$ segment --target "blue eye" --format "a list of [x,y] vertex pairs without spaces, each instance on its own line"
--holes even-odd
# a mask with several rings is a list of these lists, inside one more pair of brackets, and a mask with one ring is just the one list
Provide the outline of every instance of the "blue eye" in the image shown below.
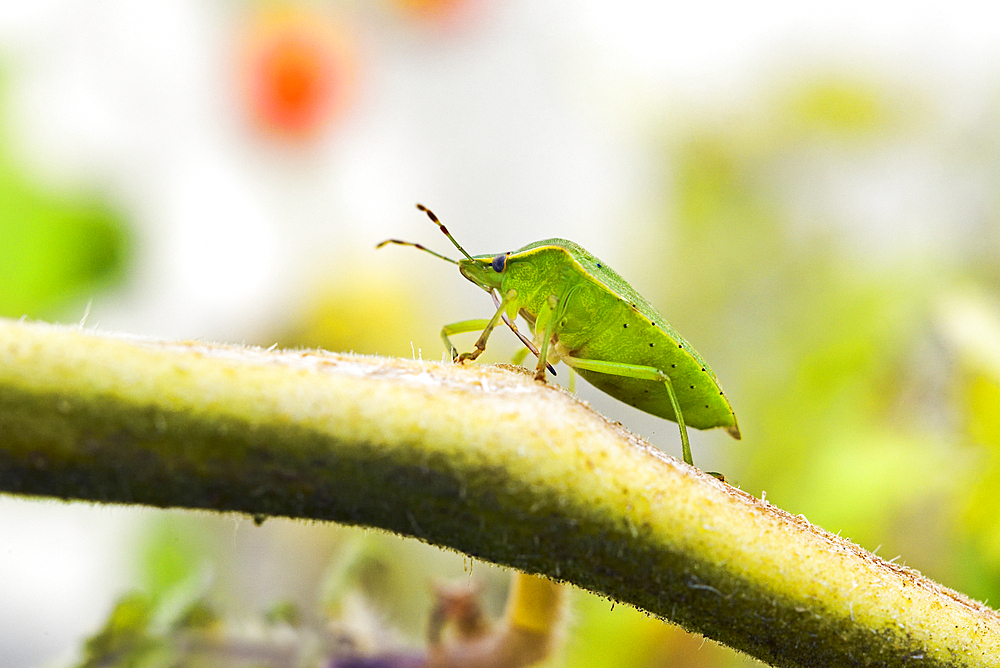
[[492,267],[495,272],[500,273],[504,270],[506,262],[507,254],[499,254],[493,258],[492,263]]

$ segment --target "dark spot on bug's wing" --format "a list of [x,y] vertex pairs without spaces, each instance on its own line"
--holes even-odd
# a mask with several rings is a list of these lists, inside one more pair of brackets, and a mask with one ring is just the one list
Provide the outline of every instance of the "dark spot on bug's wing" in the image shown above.
[[628,325],[626,322],[624,325],[623,323],[623,328],[627,328],[628,326]]
[[600,263],[596,263],[596,267],[599,269],[603,267],[602,266]]
[[673,368],[677,368],[677,365],[675,364],[671,364],[672,369]]
[[678,344],[678,348],[683,349],[683,344]]
[[705,372],[706,370],[705,366],[704,368],[703,366],[701,369],[702,372]]
[[689,386],[691,390],[695,389],[695,386],[691,385],[692,386]]
[[654,347],[654,343],[650,342],[652,343],[649,343],[649,347]]

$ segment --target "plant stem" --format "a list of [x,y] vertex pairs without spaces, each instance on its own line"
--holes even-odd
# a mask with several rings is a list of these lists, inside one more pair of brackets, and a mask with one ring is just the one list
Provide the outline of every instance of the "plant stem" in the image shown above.
[[631,604],[778,666],[997,666],[1000,661],[1000,619],[995,612],[898,565],[890,564],[846,541],[671,458],[593,412],[562,389],[537,383],[512,367],[457,365],[309,351],[275,351],[189,342],[171,343],[89,332],[74,328],[0,320],[0,492],[102,502],[189,508],[314,519],[382,528],[524,571],[547,575]]

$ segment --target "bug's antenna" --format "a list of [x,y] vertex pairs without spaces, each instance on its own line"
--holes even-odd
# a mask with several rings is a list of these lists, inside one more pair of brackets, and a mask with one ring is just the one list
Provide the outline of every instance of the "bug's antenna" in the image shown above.
[[420,244],[396,239],[388,239],[377,244],[376,249],[382,248],[384,246],[390,244],[394,244],[414,247],[446,261],[457,265],[459,263],[455,260],[447,257],[429,249]]
[[423,205],[419,203],[415,207],[427,214],[429,218],[433,221],[448,238],[458,250],[470,260],[475,261],[473,257],[460,245],[432,211]]

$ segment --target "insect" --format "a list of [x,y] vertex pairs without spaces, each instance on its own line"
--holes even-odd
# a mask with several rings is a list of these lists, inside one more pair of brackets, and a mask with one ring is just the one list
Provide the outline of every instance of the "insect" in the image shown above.
[[[555,238],[532,243],[516,251],[490,255],[472,256],[461,246],[432,211],[418,204],[465,258],[456,261],[417,244],[390,238],[377,245],[377,249],[389,244],[412,246],[458,266],[462,275],[491,295],[497,310],[491,319],[468,320],[444,326],[441,338],[456,363],[477,359],[485,349],[489,336],[502,320],[538,359],[534,379],[544,382],[547,369],[554,374],[553,364],[562,361],[596,387],[628,405],[679,424],[684,462],[693,465],[686,426],[702,429],[722,427],[737,440],[741,437],[736,417],[712,370],[696,351],[668,325],[664,318],[609,266],[572,241]],[[472,351],[459,354],[449,339],[451,335],[482,330]],[[533,335],[531,340],[518,330],[514,321],[519,314],[527,323]]]

